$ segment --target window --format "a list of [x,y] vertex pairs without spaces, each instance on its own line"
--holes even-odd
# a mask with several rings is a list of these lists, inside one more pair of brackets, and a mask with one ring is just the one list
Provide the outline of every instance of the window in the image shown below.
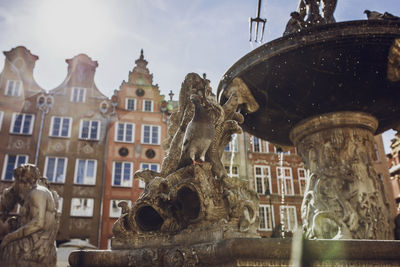
[[6,87],[5,95],[10,96],[20,96],[21,94],[22,85],[22,81],[14,80],[7,80]]
[[10,129],[10,133],[19,134],[24,134],[28,135],[32,134],[34,122],[34,116],[35,115],[31,114],[14,113],[12,119],[12,121]]
[[261,145],[260,147],[261,140],[258,138],[253,136],[252,139],[252,144],[253,152],[261,152]]
[[374,162],[380,162],[380,156],[378,146],[375,142],[374,144],[374,148],[373,159]]
[[284,194],[291,195],[295,194],[294,193],[293,185],[292,172],[292,171],[290,167],[277,167],[278,188],[278,193],[281,194],[283,189]]
[[[156,172],[159,172],[159,164],[151,163],[141,163],[140,167],[142,170],[149,169]],[[139,188],[145,188],[145,182],[143,180],[139,180]]]
[[152,112],[153,110],[153,101],[151,100],[143,100],[143,111],[148,112]]
[[238,145],[237,134],[234,134],[232,137],[232,141],[229,142],[226,146],[224,150],[224,151],[229,152],[238,152]]
[[270,167],[268,166],[254,166],[255,176],[255,188],[257,193],[260,194],[264,194],[266,193],[266,189],[268,188],[270,193],[272,193],[271,180],[270,171]]
[[[264,231],[272,231],[274,227],[274,220],[273,211],[273,207],[269,206],[270,205],[259,205],[259,211],[260,219],[259,230]],[[272,211],[271,210],[272,207]]]
[[252,148],[253,152],[268,153],[269,153],[269,142],[263,140],[257,137],[253,136],[252,137]]
[[28,162],[28,156],[26,155],[5,155],[3,170],[2,179],[8,181],[12,181],[14,180],[13,173],[14,169],[18,167],[19,165],[24,164]]
[[239,171],[238,166],[224,166],[226,171],[227,171],[227,173],[230,178],[235,177],[239,177]]
[[[284,155],[290,155],[290,150],[286,151],[283,151],[281,147],[281,153]],[[278,149],[279,147],[274,146],[274,153],[278,153]]]
[[298,168],[298,173],[299,187],[299,191],[301,195],[304,195],[306,188],[306,181],[307,183],[306,176],[306,170],[303,168]]
[[127,98],[126,101],[126,109],[128,110],[135,111],[136,109],[136,99]]
[[145,144],[151,144],[158,145],[160,142],[160,126],[146,125],[142,125],[142,143]]
[[50,135],[50,136],[55,137],[70,137],[70,135],[71,127],[70,127],[72,119],[67,117],[57,117],[53,116],[51,120]]
[[2,111],[0,111],[0,130],[1,130],[3,118],[4,116],[4,112]]
[[86,92],[86,88],[84,88],[74,87],[73,89],[72,87],[71,102],[81,102],[81,103],[85,102]]
[[96,181],[96,176],[97,162],[96,160],[88,159],[77,159],[76,161],[75,174],[75,180],[74,178],[75,184],[91,185],[94,185]]
[[123,123],[119,122],[116,124],[115,131],[115,141],[122,142],[126,142],[133,143],[134,141],[134,134],[135,124],[131,123]]
[[94,199],[92,198],[72,198],[71,203],[71,209],[70,214],[71,216],[80,217],[92,217],[93,215]]
[[94,120],[81,120],[80,134],[80,138],[82,139],[93,140],[98,140],[99,138],[100,125],[100,121]]
[[121,208],[117,205],[121,202],[127,202],[129,208],[130,206],[131,208],[131,200],[119,200],[111,199],[110,202],[110,218],[117,218],[121,216],[122,208]]
[[132,187],[132,181],[133,163],[131,162],[114,162],[113,166],[113,170],[112,185],[115,186],[128,187]]
[[44,172],[49,181],[49,182],[56,183],[63,183],[65,182],[67,162],[67,158],[55,157],[46,157],[45,164],[45,170]]
[[280,219],[281,223],[283,223],[285,231],[294,231],[297,227],[297,223],[296,210],[295,206],[280,206]]

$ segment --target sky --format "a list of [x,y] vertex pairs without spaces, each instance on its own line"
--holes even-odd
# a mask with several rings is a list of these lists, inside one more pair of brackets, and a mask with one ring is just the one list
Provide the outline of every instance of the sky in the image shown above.
[[[17,46],[22,45],[26,47],[35,55],[39,56],[34,72],[34,76],[39,85],[46,90],[51,90],[62,83],[67,73],[67,65],[65,60],[81,53],[85,53],[99,64],[95,77],[96,86],[109,98],[128,76],[140,54],[140,49],[144,50],[145,59],[149,62],[148,67],[154,78],[154,84],[158,84],[162,94],[167,96],[170,90],[174,91],[176,99],[185,76],[188,72],[206,73],[215,92],[222,76],[236,61],[261,44],[249,43],[249,17],[256,17],[257,0],[68,0],[0,0],[0,47],[1,51],[8,51]],[[291,12],[297,10],[298,0],[262,0],[261,17],[267,19],[264,37],[264,43],[281,37]],[[400,0],[338,0],[335,16],[336,21],[367,19],[363,13],[365,9],[387,12],[400,16]],[[394,131],[384,134],[385,151],[389,152],[388,147]],[[4,55],[0,54],[0,61],[4,61]]]

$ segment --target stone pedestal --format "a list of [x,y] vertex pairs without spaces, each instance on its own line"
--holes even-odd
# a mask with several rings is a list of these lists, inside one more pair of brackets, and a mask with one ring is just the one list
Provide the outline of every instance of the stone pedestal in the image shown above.
[[336,112],[316,116],[299,122],[290,133],[290,138],[297,148],[300,155],[311,173],[302,205],[302,212],[303,228],[307,238],[352,239],[393,239],[393,229],[388,206],[383,189],[383,183],[378,177],[373,167],[374,139],[373,135],[378,126],[378,121],[370,115],[362,112]]
[[[245,266],[357,266],[400,266],[400,241],[350,240],[296,240],[293,244],[291,239],[259,238],[236,238],[210,243],[204,243],[190,246],[170,247],[160,246],[156,248],[147,248],[128,250],[98,250],[76,251],[70,254],[69,261],[72,267],[81,266],[89,267],[94,266],[139,266],[143,267],[150,266]],[[292,247],[296,248],[297,260],[291,260]]]

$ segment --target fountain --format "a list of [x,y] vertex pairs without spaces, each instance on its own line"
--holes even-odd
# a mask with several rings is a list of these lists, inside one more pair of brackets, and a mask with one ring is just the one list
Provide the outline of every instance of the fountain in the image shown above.
[[[380,20],[356,21],[334,23],[333,9],[322,17],[310,13],[305,20],[305,10],[315,12],[311,1],[305,1],[312,7],[300,6],[297,15],[293,13],[284,36],[260,47],[242,58],[227,71],[218,87],[219,105],[210,97],[211,89],[206,78],[189,73],[183,82],[179,100],[179,110],[171,116],[171,123],[164,146],[168,151],[159,173],[152,171],[138,171],[134,177],[146,181],[146,189],[132,208],[124,210],[113,229],[112,251],[94,250],[72,252],[69,259],[71,266],[269,266],[273,265],[286,266],[290,263],[291,248],[304,265],[368,266],[373,265],[398,266],[400,261],[400,243],[393,240],[393,226],[383,188],[372,166],[373,135],[399,125],[400,98],[399,50],[400,22]],[[258,196],[242,181],[229,177],[220,160],[223,150],[233,134],[242,132],[238,124],[243,124],[244,129],[254,135],[282,146],[295,145],[311,173],[302,208],[303,229],[306,240],[293,241],[288,238],[259,238],[256,233],[258,225]],[[182,152],[187,128],[195,113],[189,99],[195,104],[195,98],[200,98],[202,106],[215,127],[215,134],[202,164],[192,164],[198,157],[185,158]],[[282,202],[285,196],[282,188]]]

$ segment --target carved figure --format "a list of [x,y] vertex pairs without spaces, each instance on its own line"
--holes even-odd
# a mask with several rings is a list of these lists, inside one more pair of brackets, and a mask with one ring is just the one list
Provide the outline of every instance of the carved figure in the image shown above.
[[[291,12],[291,17],[287,24],[283,36],[293,33],[297,32],[304,28],[312,25],[321,24],[335,23],[334,12],[337,4],[337,0],[300,0],[298,7],[297,12]],[[322,5],[322,17],[320,10]]]
[[306,23],[304,21],[304,17],[301,16],[299,12],[293,12],[289,15],[291,15],[291,17],[286,26],[285,32],[284,32],[283,36],[293,33],[298,32],[302,29],[306,27]]
[[[306,188],[301,210],[305,238],[317,239],[392,239],[392,221],[382,219],[379,221],[374,218],[389,218],[388,202],[383,192],[383,183],[378,179],[372,163],[373,143],[374,143],[373,134],[377,126],[377,121],[371,116],[360,113],[356,116],[352,113],[343,112],[316,117],[312,120],[306,121],[301,128],[295,128],[301,138],[293,139],[304,162],[312,173]],[[332,122],[335,117],[335,123],[341,122],[341,127],[333,127],[329,124],[322,124],[326,121]],[[308,129],[318,129],[311,134],[304,134]],[[345,127],[350,124],[353,128]],[[372,127],[367,129],[365,125]]]
[[55,240],[58,228],[57,211],[52,192],[44,186],[38,183],[40,177],[38,168],[31,164],[24,164],[14,170],[15,181],[11,189],[6,190],[2,195],[0,206],[4,208],[3,199],[4,194],[12,198],[5,206],[7,210],[11,211],[9,203],[17,203],[21,204],[20,216],[17,221],[17,229],[8,233],[1,242],[0,247],[0,263],[4,266],[56,266],[56,253]]
[[[168,151],[163,161],[160,173],[147,170],[140,170],[135,173],[134,178],[144,180],[146,184],[144,191],[131,208],[125,208],[122,215],[113,226],[114,239],[111,244],[113,249],[120,249],[157,246],[161,242],[172,245],[179,245],[197,242],[209,242],[231,237],[248,236],[256,237],[258,225],[258,195],[248,187],[248,182],[235,178],[229,178],[221,161],[222,155],[225,147],[232,138],[232,134],[242,132],[238,124],[243,122],[243,116],[237,111],[239,107],[253,112],[257,110],[258,106],[246,85],[239,79],[235,79],[226,91],[227,102],[222,106],[216,102],[213,96],[207,79],[191,72],[185,77],[180,93],[178,110],[171,115],[167,139],[163,144]],[[202,164],[191,164],[197,160],[202,160]]]
[[201,99],[199,95],[194,94],[189,97],[191,101],[195,107],[194,114],[192,119],[189,123],[186,129],[179,165],[179,168],[189,165],[191,160],[193,164],[198,163],[195,159],[200,159],[201,162],[204,162],[206,153],[212,141],[215,134],[215,128],[212,120],[203,107],[201,103]]

